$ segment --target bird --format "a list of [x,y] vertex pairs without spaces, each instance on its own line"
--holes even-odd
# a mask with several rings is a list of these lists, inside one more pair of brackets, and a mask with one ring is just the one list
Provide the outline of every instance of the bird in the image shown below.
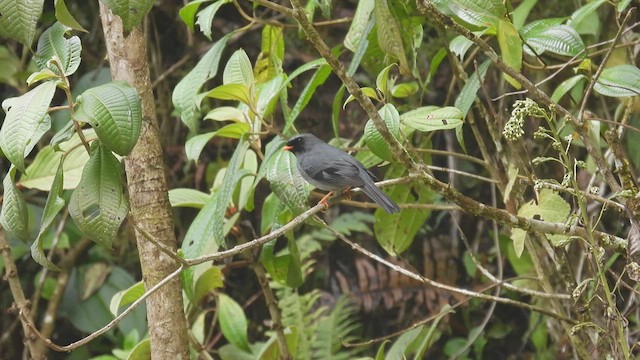
[[318,203],[327,205],[327,199],[337,191],[347,191],[353,187],[360,187],[363,192],[389,214],[400,212],[399,206],[386,194],[377,187],[374,182],[375,176],[365,168],[363,164],[352,156],[341,150],[328,144],[311,133],[302,133],[289,139],[283,150],[291,151],[297,159],[297,168],[302,177],[309,183],[319,189],[330,192]]

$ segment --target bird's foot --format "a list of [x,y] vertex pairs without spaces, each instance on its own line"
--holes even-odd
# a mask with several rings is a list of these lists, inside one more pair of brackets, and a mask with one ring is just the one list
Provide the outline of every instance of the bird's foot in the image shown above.
[[342,192],[346,196],[347,200],[351,200],[352,196],[351,192],[351,188],[349,187],[345,187]]
[[319,202],[318,204],[322,204],[325,206],[325,210],[329,208],[330,205],[329,205],[327,201],[334,193],[335,192],[331,191],[325,195]]

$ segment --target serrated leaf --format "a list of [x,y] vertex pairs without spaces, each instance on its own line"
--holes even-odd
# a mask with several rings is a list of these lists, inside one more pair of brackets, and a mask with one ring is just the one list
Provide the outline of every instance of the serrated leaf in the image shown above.
[[507,10],[501,0],[452,0],[447,3],[450,10],[467,23],[480,27],[497,28],[499,20],[504,18]]
[[[59,146],[60,151],[56,151],[52,146],[47,146],[40,150],[33,161],[27,169],[27,173],[20,179],[20,185],[25,188],[36,189],[43,191],[47,191],[51,188],[57,169],[57,165],[62,157],[66,153],[65,159],[63,165],[64,178],[63,189],[74,189],[80,180],[85,163],[89,160],[89,155],[84,147],[80,146],[81,142],[77,134],[74,134],[70,140],[60,143]],[[96,136],[93,130],[84,130],[85,136],[89,139]]]
[[63,197],[63,183],[64,179],[63,170],[63,161],[62,157],[58,163],[57,169],[43,212],[39,233],[35,240],[31,246],[31,250],[32,258],[41,265],[51,270],[59,271],[60,269],[49,260],[44,253],[43,242],[43,238],[48,229],[51,227],[58,213],[62,210],[66,203]]
[[221,6],[232,1],[228,0],[219,0],[198,12],[196,24],[198,24],[202,33],[210,40],[212,40],[211,36],[212,34],[212,23],[215,15]]
[[56,84],[52,80],[39,85],[22,96],[15,98],[10,98],[3,101],[2,106],[7,113],[0,131],[0,147],[8,160],[24,173],[25,169],[24,159],[30,152],[43,135],[50,127],[50,118],[47,113],[48,109],[56,88]]
[[72,36],[66,39],[65,35],[72,29],[59,22],[57,22],[42,33],[38,41],[37,51],[33,58],[40,70],[48,68],[58,73],[58,68],[53,65],[48,65],[48,62],[53,59],[60,62],[61,67],[65,76],[73,75],[80,65],[82,45],[78,36]]
[[109,150],[101,146],[98,142],[94,142],[91,148],[91,156],[84,168],[80,182],[72,194],[69,204],[69,213],[79,229],[95,242],[109,248],[129,210],[128,200],[124,193],[122,179],[121,164]]
[[112,314],[116,317],[119,313],[119,309],[123,307],[127,306],[131,304],[140,298],[145,292],[144,283],[140,281],[126,289],[119,291],[113,295],[111,299],[109,308]]
[[634,65],[628,64],[624,64],[613,67],[604,69],[594,85],[594,90],[603,95],[613,97],[623,97],[636,96],[640,94],[640,69]]
[[211,199],[211,195],[202,192],[194,189],[188,188],[178,188],[169,190],[169,200],[172,207],[186,207],[201,208]]
[[[413,242],[415,236],[430,215],[431,211],[422,209],[403,209],[402,212],[390,215],[385,212],[381,208],[375,211],[374,233],[378,242],[389,254],[394,255],[400,254],[406,250]],[[434,192],[427,187],[419,185],[415,186],[407,185],[393,186],[387,193],[395,201],[399,203],[406,203],[410,204],[417,203],[421,204],[426,203],[432,203],[434,196]],[[400,164],[393,164],[385,174],[385,178],[389,178],[400,177],[406,175],[406,169]]]
[[272,142],[277,142],[280,146],[271,157],[267,158],[266,169],[266,178],[269,182],[272,190],[281,201],[288,206],[295,215],[299,214],[308,209],[307,201],[310,191],[309,186],[299,173],[297,168],[295,156],[289,151],[279,150],[285,143],[281,138],[275,138]]
[[246,53],[242,48],[233,53],[227,63],[223,72],[223,84],[241,84],[248,88],[252,87],[254,85],[255,81],[252,64]]
[[374,9],[375,1],[373,0],[359,0],[348,32],[344,40],[345,47],[355,53],[363,39],[366,41],[366,29]]
[[196,281],[194,290],[194,295],[193,304],[199,304],[206,295],[210,292],[215,289],[224,287],[223,280],[223,276],[222,272],[220,268],[216,266],[212,266],[200,275]]
[[525,45],[524,50],[531,55],[534,55],[531,48],[539,55],[543,54],[546,50],[560,55],[574,57],[585,50],[585,45],[577,32],[571,27],[567,25],[553,24],[563,19],[543,19],[531,23],[525,26],[520,32],[524,40]]
[[58,21],[64,25],[75,30],[87,33],[89,32],[79,24],[71,14],[68,9],[64,1],[65,0],[55,0],[55,16]]
[[232,344],[238,348],[250,352],[249,342],[247,337],[248,323],[242,307],[230,297],[224,294],[220,294],[218,297],[218,316],[221,330],[226,339]]
[[459,109],[465,118],[475,100],[478,91],[481,85],[481,81],[483,82],[487,71],[491,64],[491,60],[485,60],[478,68],[468,79],[455,101],[455,107]]
[[455,107],[434,108],[433,105],[416,109],[403,114],[399,117],[401,122],[419,131],[430,131],[451,129],[459,127],[464,123],[464,116],[461,110]]
[[[378,131],[371,119],[366,122],[364,133],[365,141],[369,149],[376,155],[386,161],[394,161],[388,144],[386,141]],[[392,135],[397,139],[399,138],[400,118],[398,112],[394,106],[390,104],[386,104],[378,111]]]
[[239,139],[244,134],[250,130],[249,124],[245,123],[234,123],[226,125],[217,131],[194,136],[185,142],[185,152],[189,161],[193,160],[196,162],[207,143],[215,136]]
[[233,33],[229,33],[214,44],[205,54],[195,66],[175,87],[172,96],[172,101],[176,111],[180,116],[182,121],[191,131],[195,131],[197,127],[196,121],[198,116],[197,112],[197,108],[201,99],[197,96],[200,89],[206,81],[212,78],[217,74],[220,58],[228,40]]
[[411,74],[411,68],[407,59],[398,22],[398,19],[395,18],[389,8],[388,0],[375,0],[375,5],[374,10],[376,18],[377,39],[381,50],[388,54],[393,56],[398,59],[400,70],[402,74]]
[[22,194],[15,185],[14,181],[16,173],[16,168],[12,166],[9,170],[3,181],[3,186],[4,190],[3,197],[2,208],[0,212],[0,223],[5,230],[24,242],[29,238],[28,225],[28,212],[26,203]]
[[87,90],[79,97],[77,102],[78,106],[73,119],[88,123],[93,127],[102,144],[110,150],[121,156],[128,155],[136,145],[140,132],[142,120],[140,100],[136,89],[126,82],[118,81],[98,86]]
[[138,25],[153,6],[156,0],[100,0],[110,8],[113,13],[122,19],[124,30],[127,32],[131,31],[134,27]]
[[44,0],[0,0],[0,36],[7,38],[16,39],[26,47],[30,49],[36,32],[37,22],[41,15],[43,10]]
[[[507,20],[501,19],[498,23],[497,36],[502,58],[506,64],[519,73],[522,68],[522,41],[518,32],[514,25]],[[521,89],[521,84],[507,74],[504,74],[506,81],[516,89]]]

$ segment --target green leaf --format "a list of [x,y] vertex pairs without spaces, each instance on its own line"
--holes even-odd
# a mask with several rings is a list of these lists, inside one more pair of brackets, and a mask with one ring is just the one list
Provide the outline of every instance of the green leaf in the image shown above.
[[[596,12],[599,7],[607,1],[605,0],[594,0],[581,7],[572,14],[570,19],[567,21],[567,25],[573,27],[578,33],[585,34],[597,35],[600,29],[600,21]],[[595,14],[595,18],[591,17]],[[586,30],[588,31],[581,31]]]
[[498,0],[453,0],[448,2],[449,9],[464,21],[472,25],[480,27],[486,27],[496,29],[499,21],[505,17],[506,9],[502,1]]
[[521,29],[525,23],[527,17],[532,9],[536,4],[539,0],[523,0],[517,7],[512,14],[513,23],[516,29]]
[[385,97],[389,90],[388,88],[389,78],[389,73],[392,68],[398,65],[394,63],[389,65],[382,70],[378,75],[376,79],[376,85],[377,89],[382,93]]
[[623,97],[636,96],[640,94],[640,69],[634,65],[628,64],[623,64],[613,67],[604,69],[598,79],[594,86],[594,90],[603,95],[613,97]]
[[555,102],[559,102],[565,94],[575,87],[580,81],[584,81],[586,79],[584,75],[576,75],[564,81],[554,90],[551,99]]
[[261,261],[272,278],[279,283],[289,287],[298,287],[302,285],[304,281],[304,275],[302,271],[302,265],[298,248],[295,241],[287,239],[287,248],[276,252],[276,240],[271,241],[264,245],[260,257]]
[[[361,90],[365,96],[366,96],[372,99],[379,101],[381,100],[376,90],[370,87],[362,87]],[[352,101],[356,99],[353,95],[349,95],[349,96],[345,101],[342,107],[344,109],[345,109],[347,104]]]
[[[220,7],[225,4],[232,2],[229,0],[219,0],[208,6],[202,10],[198,12],[196,24],[198,24],[200,28],[202,33],[210,40],[212,40],[211,36],[212,34],[212,23],[215,16]],[[179,11],[182,12],[182,9]]]
[[198,63],[193,68],[175,87],[172,96],[172,100],[176,111],[180,116],[182,121],[191,131],[195,131],[197,127],[198,108],[200,99],[197,95],[200,89],[206,81],[214,77],[217,73],[220,58],[228,40],[233,34],[229,33],[218,41],[209,49]]
[[137,300],[144,295],[145,291],[144,283],[140,281],[126,289],[119,291],[113,295],[111,299],[109,308],[112,314],[116,317],[119,313],[119,309],[123,307],[127,306],[133,303]]
[[188,188],[178,188],[169,190],[169,200],[172,207],[191,207],[200,209],[209,201],[211,197],[210,195],[194,189]]
[[491,64],[491,60],[485,60],[469,78],[460,92],[454,104],[462,113],[464,118],[475,101],[477,93],[481,85],[481,81],[483,82],[487,71]]
[[233,53],[227,63],[223,72],[223,84],[241,84],[248,88],[252,87],[254,85],[255,81],[252,64],[246,53],[242,48]]
[[218,296],[218,312],[220,327],[225,338],[233,345],[248,352],[250,352],[249,342],[247,337],[248,323],[244,312],[241,306],[231,298],[223,293]]
[[239,101],[245,104],[249,105],[253,104],[251,92],[249,88],[243,84],[225,84],[217,87],[208,92],[206,96],[222,100],[230,100]]
[[245,122],[249,122],[245,114],[237,108],[232,107],[228,106],[222,106],[213,109],[206,114],[204,118],[205,119],[217,121],[224,121]]
[[345,47],[353,52],[356,52],[362,40],[366,41],[366,29],[374,9],[375,0],[361,0],[358,1],[356,10],[348,32],[344,40]]
[[[89,160],[89,155],[84,147],[80,146],[81,142],[78,135],[74,134],[70,140],[61,143],[59,146],[60,151],[55,151],[53,146],[47,146],[40,150],[33,161],[27,169],[27,174],[20,179],[20,185],[25,188],[36,189],[43,191],[49,191],[51,188],[58,169],[58,165],[61,159],[65,155],[63,165],[63,189],[75,189],[80,180],[85,163]],[[95,136],[94,130],[84,130],[85,136],[90,139]]]
[[121,18],[123,23],[123,27],[126,32],[128,32],[141,23],[144,17],[154,5],[155,1],[153,0],[100,0],[110,8],[113,13]]
[[57,80],[60,76],[51,70],[47,68],[46,68],[39,71],[33,73],[27,78],[26,83],[27,81],[28,86],[32,86],[34,84],[43,80],[55,79]]
[[0,130],[0,148],[8,160],[18,168],[21,172],[25,172],[24,158],[28,155],[39,140],[50,127],[50,118],[47,113],[48,109],[56,88],[56,84],[52,80],[39,85],[20,97],[7,99],[2,102],[2,106],[7,114]]
[[[283,89],[285,84],[285,74],[280,74],[262,83],[258,84],[256,88],[258,93],[256,104],[256,112],[264,118],[270,116],[274,109],[275,101]],[[260,131],[258,127],[261,123],[260,121],[256,121],[257,125],[254,131]]]
[[215,136],[238,139],[242,137],[243,134],[247,133],[251,129],[248,123],[233,123],[227,125],[216,131],[204,134],[194,136],[185,142],[185,152],[189,161],[197,161],[202,151],[208,142]]
[[[539,201],[537,205],[533,200],[521,206],[517,215],[529,218],[539,216],[541,220],[549,222],[566,222],[572,207],[559,195],[549,189],[541,189]],[[520,257],[524,250],[524,240],[527,233],[521,229],[512,229],[512,239],[514,243],[514,248],[517,256]],[[565,235],[555,234],[557,235],[547,235],[554,246],[567,239]]]
[[4,190],[3,197],[2,208],[0,212],[0,223],[5,230],[21,240],[25,241],[29,238],[28,225],[28,212],[26,203],[22,194],[15,185],[14,181],[16,173],[16,168],[12,166],[9,170],[3,181],[3,186]]
[[79,24],[71,14],[68,9],[64,1],[65,0],[55,0],[55,16],[58,21],[64,25],[75,30],[87,33],[89,32]]
[[337,300],[329,316],[322,318],[319,322],[316,332],[316,337],[312,343],[314,358],[319,359],[356,359],[359,352],[362,350],[355,347],[347,347],[342,344],[356,342],[360,340],[358,333],[362,326],[357,315],[359,309],[347,295],[342,295]]
[[309,186],[299,173],[297,167],[295,157],[291,152],[287,151],[281,150],[285,143],[281,138],[273,138],[272,143],[276,148],[272,156],[265,160],[266,172],[266,177],[270,184],[271,189],[281,201],[289,207],[294,214],[299,214],[308,209],[307,201],[309,194]]
[[406,55],[398,22],[398,19],[392,14],[388,0],[375,0],[375,5],[374,9],[376,18],[377,37],[380,48],[386,53],[393,56],[398,59],[400,70],[402,74],[411,74],[411,69]]
[[270,25],[265,25],[262,31],[261,53],[256,61],[254,73],[256,78],[256,82],[260,83],[272,78],[283,73],[282,66],[282,62],[284,58],[284,41],[283,28],[281,27]]
[[151,352],[150,339],[146,338],[138,343],[131,351],[128,356],[126,360],[146,360],[151,359]]
[[136,145],[140,132],[142,120],[140,100],[136,89],[125,82],[118,81],[102,85],[86,90],[77,100],[78,106],[73,119],[88,123],[93,127],[102,144],[110,150],[121,156],[128,155]]
[[57,170],[44,208],[39,232],[37,237],[31,246],[31,250],[32,258],[41,265],[51,270],[59,271],[60,269],[49,260],[44,253],[43,242],[44,235],[52,225],[58,213],[62,210],[66,203],[63,197],[63,162],[61,158],[58,163]]
[[179,10],[179,16],[192,32],[194,31],[194,23],[196,14],[201,4],[212,1],[213,0],[193,0],[188,3]]
[[[388,144],[386,141],[378,131],[370,118],[365,126],[364,135],[367,146],[377,156],[387,161],[394,161]],[[392,135],[397,139],[399,138],[400,118],[398,112],[394,106],[390,104],[387,104],[379,110],[379,113]]]
[[129,210],[128,200],[124,193],[121,164],[109,150],[101,146],[95,141],[91,148],[91,156],[84,168],[80,182],[71,196],[69,207],[69,213],[80,230],[97,243],[109,248]]
[[[399,213],[389,215],[381,209],[376,210],[375,214],[374,231],[378,242],[390,255],[398,255],[405,251],[413,242],[415,236],[431,214],[430,210],[408,208],[410,209],[404,209]],[[413,186],[411,185],[393,186],[387,193],[388,195],[398,203],[418,204],[431,203],[434,197],[434,192],[425,186],[419,185]],[[406,169],[400,164],[393,164],[384,176],[390,178],[400,177],[406,175]]]
[[520,32],[525,42],[525,46],[524,50],[531,55],[533,55],[531,48],[539,55],[543,54],[546,50],[560,55],[573,57],[585,51],[585,45],[577,32],[571,27],[567,25],[556,24],[560,19],[543,19],[531,23],[525,26]]
[[40,17],[43,9],[44,0],[0,0],[0,36],[17,40],[27,48],[30,48],[36,33],[37,21]]
[[416,109],[403,114],[399,117],[401,122],[417,130],[426,132],[430,131],[452,129],[462,126],[464,119],[464,115],[460,109],[453,107],[434,108],[433,105]]
[[[519,73],[522,68],[522,41],[517,30],[513,24],[506,20],[500,20],[498,23],[497,36],[502,58],[506,64]],[[504,74],[505,78],[515,89],[521,89],[521,84],[507,74]]]
[[237,208],[252,211],[254,206],[253,201],[253,196],[256,186],[255,181],[258,170],[258,161],[257,154],[251,149],[247,149],[242,166],[242,169],[252,175],[243,175],[239,185],[238,192]]
[[193,304],[199,304],[206,295],[210,292],[215,289],[224,287],[223,280],[223,275],[220,267],[212,266],[201,274],[196,281],[195,286],[195,290]]
[[464,60],[464,57],[469,48],[474,44],[473,42],[462,35],[459,35],[451,40],[449,44],[449,50],[453,53],[457,55],[460,60]]
[[414,82],[404,83],[398,84],[393,86],[391,90],[391,95],[396,98],[405,98],[410,96],[414,94],[419,90],[419,86],[417,82],[413,81]]

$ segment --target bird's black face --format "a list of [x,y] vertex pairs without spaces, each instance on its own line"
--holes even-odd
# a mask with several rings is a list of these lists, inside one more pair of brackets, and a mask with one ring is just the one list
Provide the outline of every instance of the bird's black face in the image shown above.
[[291,151],[295,154],[299,154],[304,152],[308,148],[309,142],[306,134],[302,134],[291,138],[283,148],[285,150]]

